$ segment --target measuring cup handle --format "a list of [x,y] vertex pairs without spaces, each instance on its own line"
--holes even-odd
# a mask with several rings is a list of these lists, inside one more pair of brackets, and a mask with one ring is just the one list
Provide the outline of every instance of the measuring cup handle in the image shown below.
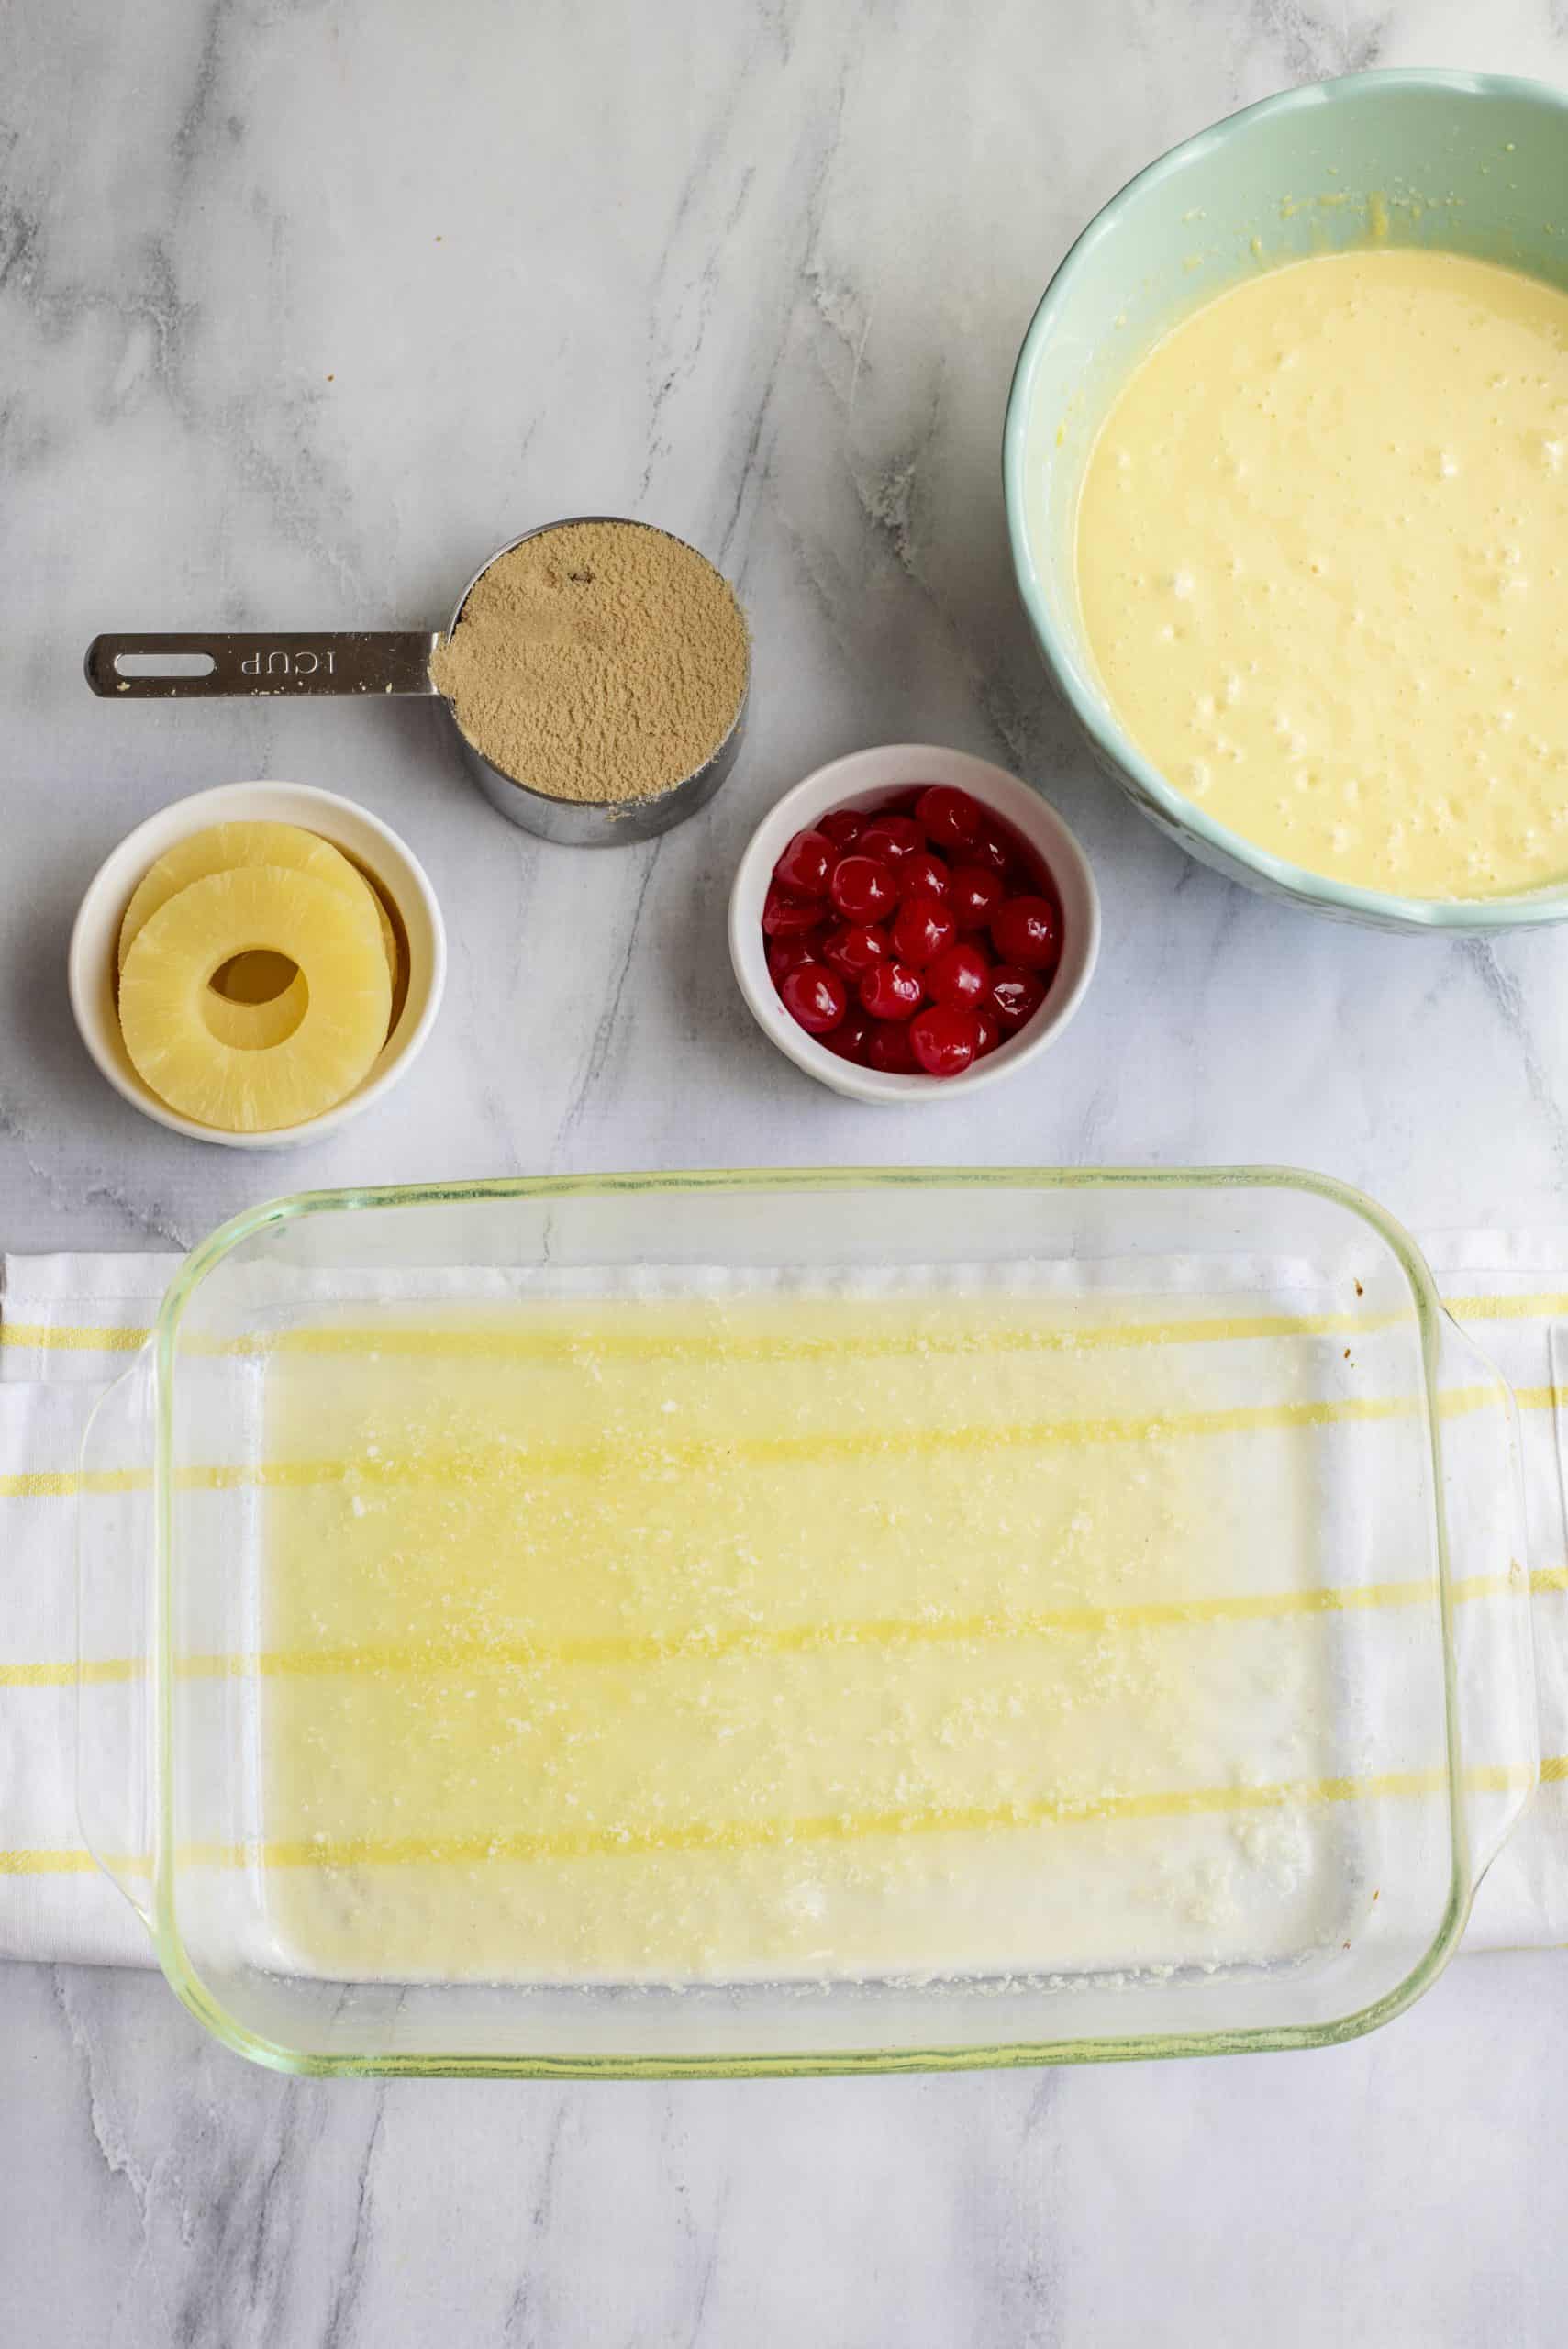
[[109,698],[318,695],[432,696],[428,662],[440,637],[429,631],[337,631],[321,633],[183,633],[103,634],[95,639],[85,656],[85,674],[94,693]]

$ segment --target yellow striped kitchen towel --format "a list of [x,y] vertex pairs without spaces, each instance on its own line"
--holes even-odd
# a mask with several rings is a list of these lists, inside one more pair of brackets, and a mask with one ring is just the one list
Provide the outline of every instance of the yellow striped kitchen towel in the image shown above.
[[75,1493],[82,1431],[95,1397],[135,1358],[177,1257],[138,1254],[8,1258],[0,1296],[0,1955],[108,1963],[151,1963],[151,1947],[139,1919],[86,1852],[76,1814],[76,1725]]
[[[151,1950],[139,1919],[88,1854],[76,1813],[75,1497],[80,1436],[96,1395],[134,1360],[178,1259],[167,1255],[71,1255],[7,1258],[0,1300],[0,1955],[94,1963],[150,1963]],[[1481,1887],[1466,1946],[1480,1949],[1568,1943],[1568,1545],[1561,1444],[1568,1390],[1568,1230],[1545,1233],[1429,1234],[1426,1252],[1452,1309],[1512,1384],[1520,1407],[1544,1767],[1540,1791]],[[108,1659],[102,1659],[82,1698],[82,1735],[90,1753],[109,1735],[110,1707],[124,1700]]]

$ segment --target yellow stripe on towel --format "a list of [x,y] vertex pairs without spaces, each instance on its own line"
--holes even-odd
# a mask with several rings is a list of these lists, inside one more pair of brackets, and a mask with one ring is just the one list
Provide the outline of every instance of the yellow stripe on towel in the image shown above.
[[64,1874],[92,1871],[97,1866],[93,1855],[82,1846],[52,1850],[0,1850],[0,1876]]
[[0,1348],[129,1353],[139,1351],[152,1334],[150,1329],[115,1325],[87,1326],[33,1324],[0,1320]]
[[[1305,1781],[1154,1792],[1082,1802],[1047,1797],[993,1809],[954,1806],[874,1814],[830,1814],[775,1820],[694,1822],[688,1826],[505,1833],[435,1839],[353,1839],[191,1844],[176,1854],[181,1866],[353,1866],[571,1859],[669,1852],[719,1852],[894,1836],[1212,1816],[1431,1796],[1445,1791],[1448,1773],[1439,1768]],[[76,1873],[97,1865],[83,1847],[0,1851],[0,1875]],[[1499,1765],[1468,1771],[1462,1783],[1467,1793],[1502,1793],[1529,1785],[1528,1774]],[[1568,1754],[1542,1760],[1541,1783],[1568,1782]],[[145,1873],[145,1855],[133,1864]]]
[[[773,1631],[740,1626],[724,1633],[649,1635],[511,1643],[452,1636],[440,1642],[189,1654],[176,1661],[177,1678],[320,1676],[354,1670],[434,1672],[491,1668],[524,1670],[546,1664],[635,1665],[695,1656],[718,1662],[733,1656],[822,1652],[850,1646],[911,1646],[1146,1629],[1185,1629],[1209,1624],[1389,1609],[1427,1602],[1433,1593],[1429,1580],[1413,1580],[1129,1604],[1111,1609],[1077,1608],[986,1617],[897,1619],[786,1626]],[[147,1664],[125,1656],[75,1663],[0,1663],[0,1687],[46,1687],[122,1683],[147,1674]],[[1509,1575],[1460,1578],[1451,1587],[1455,1604],[1513,1594],[1520,1568]],[[1568,1566],[1537,1570],[1528,1577],[1531,1596],[1568,1591]]]

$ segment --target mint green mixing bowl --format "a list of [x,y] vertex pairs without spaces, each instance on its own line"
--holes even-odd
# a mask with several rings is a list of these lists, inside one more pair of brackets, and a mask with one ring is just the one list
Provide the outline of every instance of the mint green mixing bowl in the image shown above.
[[1252,106],[1173,150],[1130,182],[1089,224],[1061,264],[1030,323],[1015,372],[1004,432],[1004,479],[1013,559],[1022,596],[1050,671],[1098,759],[1142,812],[1198,859],[1248,885],[1337,918],[1397,930],[1496,932],[1568,918],[1568,886],[1486,900],[1424,900],[1344,885],[1285,863],[1215,820],[1167,782],[1127,737],[1106,700],[1080,621],[1074,579],[1073,536],[1080,487],[1098,426],[1116,390],[1154,339],[1206,299],[1262,267],[1369,242],[1448,250],[1500,262],[1568,288],[1568,95],[1526,81],[1424,71],[1371,72],[1293,91]]

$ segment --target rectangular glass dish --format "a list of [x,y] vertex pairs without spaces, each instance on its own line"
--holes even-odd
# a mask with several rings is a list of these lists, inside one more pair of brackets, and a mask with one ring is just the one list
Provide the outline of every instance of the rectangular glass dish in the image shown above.
[[[1031,1171],[611,1176],[296,1196],[238,1218],[186,1260],[141,1358],[100,1405],[85,1441],[81,1512],[82,1658],[95,1686],[93,1748],[78,1756],[86,1839],[146,1920],[168,1980],[227,2044],[294,2072],[667,2076],[1055,2062],[1325,2043],[1373,2027],[1428,1987],[1458,1941],[1477,1879],[1535,1784],[1538,1759],[1516,1431],[1506,1386],[1445,1315],[1414,1243],[1372,1203],[1320,1177],[1270,1170],[1166,1173]],[[105,1659],[130,1656],[105,1736]]]

